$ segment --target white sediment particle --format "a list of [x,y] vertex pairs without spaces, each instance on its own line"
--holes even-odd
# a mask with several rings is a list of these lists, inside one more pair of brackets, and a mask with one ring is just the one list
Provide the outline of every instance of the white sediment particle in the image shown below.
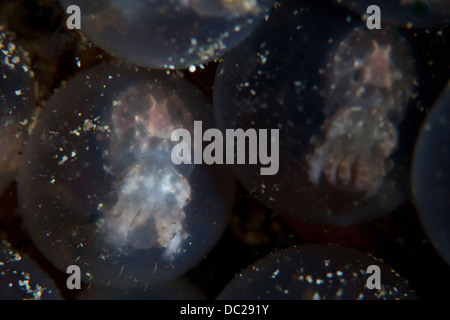
[[19,255],[21,254],[15,253],[13,255],[13,260],[15,261],[19,261],[23,258]]

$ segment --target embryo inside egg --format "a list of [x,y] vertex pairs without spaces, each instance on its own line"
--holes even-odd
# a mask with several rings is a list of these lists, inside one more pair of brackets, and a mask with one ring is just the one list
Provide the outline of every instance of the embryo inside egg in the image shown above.
[[[446,298],[449,294],[447,198],[448,139],[445,124],[449,117],[435,108],[450,101],[445,93],[436,101],[448,79],[450,26],[432,27],[446,19],[447,0],[418,1],[412,0],[345,1],[325,0],[60,0],[0,0],[0,23],[6,24],[0,35],[15,33],[14,41],[0,41],[0,158],[0,254],[4,238],[12,245],[0,265],[0,298],[50,298],[49,290],[65,299],[216,299],[260,298],[299,299],[383,299],[414,298],[413,289],[419,299]],[[218,153],[230,139],[215,128],[253,130],[236,137],[235,152]],[[382,30],[366,28],[367,5],[380,5]],[[367,262],[381,267],[381,289],[367,289]],[[145,303],[146,313],[179,314],[181,309],[161,303]],[[80,6],[81,30],[73,30],[66,23],[75,15],[65,12],[67,4]],[[34,280],[26,256],[46,272],[45,283]],[[415,145],[414,198],[409,198],[409,164]],[[181,135],[183,143],[170,140],[173,131],[183,128],[191,135]],[[81,289],[69,285],[77,275],[74,267],[80,267]],[[405,28],[412,10],[427,10]],[[274,174],[262,175],[269,153]],[[232,157],[239,180],[235,182],[227,161]],[[267,303],[269,313],[292,310]],[[20,105],[27,102],[37,117],[22,112]],[[147,70],[133,63],[168,69],[163,72]],[[30,64],[23,64],[21,47],[27,51]],[[230,301],[236,311],[244,311],[243,303]],[[320,249],[303,245],[339,244]],[[195,164],[174,164],[175,160],[186,159]],[[47,275],[56,283],[56,289],[47,284]],[[188,136],[194,150],[184,148]],[[422,127],[422,137],[415,141],[418,128]],[[208,114],[215,111],[216,124]],[[365,252],[385,260],[371,259]],[[219,158],[224,164],[209,164]],[[13,181],[19,161],[19,175]],[[15,144],[24,137],[24,146]]]

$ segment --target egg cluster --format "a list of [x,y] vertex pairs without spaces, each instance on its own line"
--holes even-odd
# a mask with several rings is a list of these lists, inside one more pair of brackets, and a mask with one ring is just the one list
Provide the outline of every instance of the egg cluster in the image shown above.
[[[369,17],[366,1],[302,0],[164,0],[132,1],[36,0],[25,2],[6,1],[0,5],[0,275],[0,299],[211,299],[378,300],[430,298],[448,294],[450,253],[449,236],[450,153],[449,147],[450,9],[446,1],[370,1],[381,9],[381,17]],[[183,128],[191,137],[198,136],[197,122],[204,132],[226,135],[231,128],[245,136],[227,158],[231,164],[197,162],[194,157],[219,141],[216,137],[204,138],[200,150],[193,144],[179,150],[174,132]],[[252,161],[261,152],[278,160],[276,174],[261,175],[267,163]],[[69,285],[67,270],[80,270],[81,287]],[[277,132],[264,143],[250,132]],[[381,29],[368,28],[368,19],[380,19]],[[195,160],[173,163],[174,149],[182,159]],[[431,260],[433,271],[423,267]]]

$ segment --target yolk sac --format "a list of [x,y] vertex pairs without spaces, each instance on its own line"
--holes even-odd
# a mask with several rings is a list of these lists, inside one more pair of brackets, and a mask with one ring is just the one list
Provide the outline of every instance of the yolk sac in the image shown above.
[[445,90],[442,94],[429,113],[422,128],[416,145],[413,163],[413,170],[412,184],[415,204],[424,229],[431,242],[443,258],[450,264],[450,218],[449,214],[450,210],[450,99],[450,82]]
[[[304,245],[279,251],[269,255],[248,267],[230,282],[218,296],[219,300],[235,299],[240,300],[407,300],[416,299],[415,293],[401,276],[380,260],[356,250],[332,245]],[[376,274],[379,274],[379,288],[373,287],[378,280],[374,279]]]
[[4,241],[0,243],[0,300],[21,300],[25,299],[30,300],[60,300],[61,296],[53,282],[43,270],[26,256],[22,255],[11,247],[8,242]]
[[353,11],[361,15],[372,15],[366,13],[368,7],[372,5],[377,5],[380,9],[381,29],[388,25],[400,27],[427,28],[446,24],[450,22],[450,3],[446,0],[360,0],[356,1],[350,0],[336,0],[337,3],[344,5]]
[[183,68],[208,62],[218,58],[245,38],[256,27],[273,4],[273,0],[156,0],[140,1],[118,0],[62,0],[61,3],[65,10],[71,5],[77,5],[81,12],[81,32],[102,49],[119,58],[138,65],[161,69]]
[[[220,129],[279,129],[279,169],[278,174],[261,176],[259,165],[235,165],[234,169],[239,179],[249,191],[271,209],[306,222],[339,225],[350,225],[380,217],[401,205],[409,196],[409,163],[411,146],[401,144],[399,125],[402,121],[413,94],[414,68],[410,51],[403,37],[395,29],[370,30],[343,7],[332,8],[326,1],[302,2],[288,2],[283,3],[271,12],[268,22],[261,24],[246,41],[226,55],[218,66],[214,87],[214,109],[216,122]],[[317,20],[328,21],[326,25],[318,25]]]
[[28,66],[26,53],[14,42],[14,35],[6,30],[0,25],[0,130],[0,195],[4,191],[7,186],[16,178],[19,159],[19,153],[21,152],[23,144],[28,134],[28,128],[31,124],[32,112],[32,92],[33,79],[32,72]]
[[66,87],[52,96],[40,116],[22,158],[19,171],[18,192],[19,203],[26,229],[37,246],[58,269],[65,270],[72,263],[80,267],[85,280],[97,285],[127,288],[150,286],[176,277],[186,272],[206,255],[221,235],[227,223],[233,196],[233,179],[224,166],[176,165],[171,162],[171,151],[176,142],[171,142],[171,132],[178,127],[193,131],[193,120],[201,120],[206,127],[212,127],[212,116],[209,112],[206,98],[186,80],[155,71],[151,72],[111,65],[94,68],[69,80]]

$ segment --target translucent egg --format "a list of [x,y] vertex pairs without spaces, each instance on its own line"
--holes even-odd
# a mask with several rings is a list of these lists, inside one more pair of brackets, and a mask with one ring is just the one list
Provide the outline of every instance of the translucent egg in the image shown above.
[[218,58],[245,38],[255,28],[269,8],[273,4],[273,0],[154,0],[140,1],[118,0],[98,0],[94,1],[82,0],[64,0],[60,2],[66,10],[69,5],[78,5],[81,11],[81,32],[102,49],[115,56],[138,65],[156,68],[185,68],[207,62]]
[[180,127],[192,131],[194,120],[203,121],[203,127],[212,127],[212,117],[209,112],[206,98],[184,79],[158,72],[150,72],[111,65],[97,67],[70,79],[65,87],[53,95],[40,116],[22,158],[19,171],[18,196],[25,226],[35,244],[55,266],[64,271],[71,263],[79,266],[85,281],[104,286],[108,285],[128,288],[153,285],[181,275],[201,260],[215,244],[227,224],[233,193],[232,177],[224,167],[176,164],[171,161],[171,151],[176,142],[171,141],[172,131]]
[[58,300],[62,298],[53,282],[43,270],[26,256],[21,254],[12,248],[8,242],[2,241],[0,244],[0,300],[17,300],[21,299],[32,300]]
[[[413,91],[414,70],[412,58],[405,40],[394,29],[370,30],[358,19],[351,19],[347,10],[332,10],[328,3],[320,1],[312,3],[298,2],[284,2],[271,14],[268,22],[263,24],[243,43],[224,57],[218,66],[214,88],[214,108],[216,121],[221,130],[232,129],[279,129],[279,171],[272,175],[261,175],[262,164],[235,164],[234,168],[240,180],[248,190],[270,208],[306,221],[342,225],[353,224],[378,217],[401,205],[409,195],[408,156],[399,143],[400,134],[398,126],[403,119]],[[328,23],[324,26],[316,24],[319,19]]]
[[16,177],[19,158],[19,153],[22,149],[23,143],[27,135],[28,128],[31,123],[32,107],[32,72],[28,66],[26,54],[19,45],[14,42],[14,35],[6,30],[0,24],[0,130],[0,195],[4,190]]
[[335,0],[340,4],[342,4],[359,14],[370,16],[373,12],[367,13],[368,7],[372,5],[377,5],[380,9],[380,19],[383,27],[388,25],[402,27],[413,27],[422,28],[443,25],[450,22],[450,3],[446,0],[360,0]]
[[[247,268],[230,282],[218,296],[219,300],[235,299],[240,300],[391,300],[416,299],[415,293],[401,276],[380,260],[355,250],[333,245],[305,245],[279,251],[261,259]],[[376,273],[368,266],[375,266],[379,268],[380,280],[380,289],[374,288],[370,289],[375,282],[371,277]]]
[[441,256],[450,264],[450,218],[449,214],[450,210],[450,173],[450,82],[446,90],[432,108],[424,123],[416,145],[413,164],[413,174],[412,181],[414,200],[416,206],[423,226],[428,237]]

